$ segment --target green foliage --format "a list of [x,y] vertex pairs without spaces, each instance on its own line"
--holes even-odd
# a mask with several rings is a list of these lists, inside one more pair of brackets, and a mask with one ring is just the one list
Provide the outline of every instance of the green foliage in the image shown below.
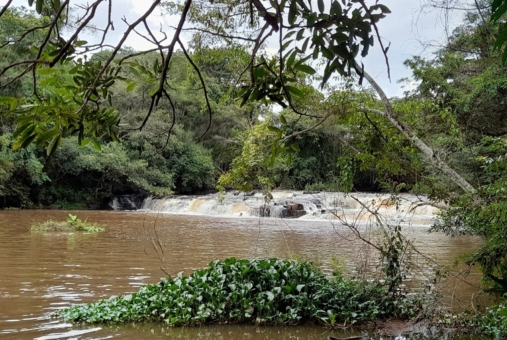
[[[54,69],[40,69],[38,74],[42,74],[39,84],[42,88],[40,91],[45,98],[35,97],[31,103],[22,103],[15,105],[11,113],[20,116],[14,122],[17,126],[16,130],[13,135],[18,141],[13,145],[14,149],[23,148],[34,142],[39,146],[45,146],[48,155],[52,154],[62,142],[62,138],[77,135],[79,144],[86,145],[90,142],[96,149],[100,150],[99,140],[104,136],[108,136],[113,140],[117,141],[117,137],[119,118],[117,113],[112,107],[98,107],[99,91],[106,101],[111,102],[111,87],[118,78],[119,68],[110,67],[105,71],[106,76],[96,84],[94,73],[101,68],[101,62],[84,61],[80,59],[72,64],[61,66],[60,71]],[[79,97],[93,87],[90,101],[83,100]],[[42,72],[45,70],[52,72]],[[95,83],[95,87],[91,86]]]
[[507,304],[503,302],[499,304],[488,308],[487,311],[474,320],[478,329],[485,334],[491,336],[495,337],[495,339],[501,339],[507,337]]
[[507,292],[507,231],[505,227],[507,223],[507,192],[506,188],[507,180],[506,174],[507,162],[505,155],[507,150],[506,143],[504,138],[485,137],[479,147],[477,160],[483,165],[484,178],[489,183],[480,187],[477,193],[455,197],[451,202],[452,208],[443,213],[441,222],[437,223],[432,229],[436,231],[443,231],[450,235],[472,235],[480,237],[483,242],[479,248],[468,256],[467,263],[480,266],[484,274],[484,279],[491,285],[493,289],[503,293]]
[[32,206],[32,192],[31,187],[35,186],[39,186],[51,181],[47,174],[43,169],[43,163],[37,155],[33,146],[16,152],[12,150],[12,134],[5,134],[0,136],[0,195],[1,199],[0,207],[13,206],[27,208]]
[[159,195],[168,195],[172,193],[173,179],[171,174],[160,170],[142,158],[134,159],[130,157],[127,149],[123,144],[113,143],[104,144],[100,152],[90,146],[78,148],[75,140],[70,139],[64,141],[63,145],[57,151],[48,166],[54,176],[62,177],[66,176],[75,178],[75,185],[85,187],[96,188],[96,199],[109,198],[116,193],[126,192],[148,193]]
[[83,221],[75,215],[69,214],[67,221],[63,221],[61,222],[50,220],[37,224],[31,226],[29,231],[36,232],[82,232],[93,233],[102,232],[106,230],[95,223],[90,223],[86,221]]
[[256,187],[261,187],[264,191],[269,191],[273,189],[274,185],[270,175],[270,167],[269,158],[273,140],[277,132],[273,133],[271,119],[267,118],[264,122],[260,122],[250,129],[243,145],[242,151],[241,155],[235,158],[232,162],[230,171],[220,176],[217,186],[221,191],[227,188],[232,188],[246,192],[253,190]]
[[85,305],[78,305],[55,313],[69,322],[108,323],[147,321],[163,321],[173,326],[225,322],[250,322],[274,324],[295,324],[307,321],[319,322],[334,326],[339,322],[345,325],[391,317],[406,317],[415,313],[418,307],[411,306],[412,311],[407,308],[413,301],[406,299],[394,300],[386,297],[386,292],[377,281],[349,281],[339,275],[329,280],[317,269],[311,263],[272,259],[268,260],[238,260],[231,258],[224,261],[213,261],[207,269],[199,270],[188,276],[180,274],[174,278],[163,279],[160,283],[146,286],[135,293]]
[[[39,44],[47,33],[47,28],[44,27],[49,23],[48,17],[41,17],[23,7],[18,8],[9,8],[2,16],[0,22],[0,61],[0,72],[6,67],[13,63],[18,62],[22,59],[35,59],[37,52],[32,49],[32,46]],[[19,97],[30,96],[31,84],[29,80],[21,79],[9,79],[16,75],[17,71],[24,69],[22,64],[5,71],[4,78],[0,81],[0,85],[6,86],[0,92],[0,98]],[[41,28],[25,35],[23,33],[34,27],[39,27]],[[0,103],[0,114],[6,111],[7,107]]]

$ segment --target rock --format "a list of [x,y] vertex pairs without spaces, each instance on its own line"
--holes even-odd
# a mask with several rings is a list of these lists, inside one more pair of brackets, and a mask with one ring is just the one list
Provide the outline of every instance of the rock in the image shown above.
[[290,204],[284,205],[284,208],[288,210],[304,210],[304,208],[303,204],[297,203],[294,203]]
[[281,217],[284,218],[297,218],[306,215],[306,211],[304,210],[294,210],[284,209],[282,212]]

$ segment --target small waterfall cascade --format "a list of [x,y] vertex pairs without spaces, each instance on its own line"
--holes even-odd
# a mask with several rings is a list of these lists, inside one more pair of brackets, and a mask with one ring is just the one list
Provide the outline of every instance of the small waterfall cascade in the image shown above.
[[[138,210],[166,213],[209,215],[214,216],[247,217],[296,218],[306,220],[335,220],[343,223],[375,221],[379,217],[387,220],[391,223],[419,225],[429,225],[435,222],[437,215],[440,211],[426,197],[407,194],[402,194],[395,196],[387,194],[323,192],[283,191],[274,191],[268,199],[260,192],[245,193],[235,192],[228,192],[224,195],[216,194],[211,194],[200,196],[174,196],[159,198],[147,197],[139,204],[132,202]],[[128,198],[122,197],[123,202],[114,200],[111,206],[114,210],[117,206],[125,206],[129,204],[124,201]]]
[[114,210],[137,210],[141,208],[146,197],[145,195],[121,195],[115,197],[109,204],[110,208]]

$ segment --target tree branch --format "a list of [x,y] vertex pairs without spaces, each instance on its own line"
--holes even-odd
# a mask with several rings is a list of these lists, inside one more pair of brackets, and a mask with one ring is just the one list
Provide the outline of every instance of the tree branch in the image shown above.
[[8,0],[6,4],[4,6],[0,11],[0,19],[2,16],[7,10],[12,2],[12,0]]
[[187,52],[184,46],[178,37],[178,42],[184,54],[189,62],[197,73],[201,83],[203,90],[206,103],[209,116],[209,122],[207,127],[205,131],[201,136],[197,138],[197,140],[201,139],[204,135],[206,135],[209,130],[211,126],[212,120],[212,111],[209,100],[206,85],[201,73],[199,69],[190,56]]
[[399,131],[416,146],[431,163],[462,189],[467,192],[476,192],[475,188],[459,174],[451,168],[443,161],[439,157],[430,146],[425,143],[400,121],[393,109],[389,100],[383,90],[378,84],[367,72],[363,71],[364,78],[368,81],[378,94],[385,108],[385,112],[375,109],[366,108],[360,109],[361,112],[372,113],[386,117]]

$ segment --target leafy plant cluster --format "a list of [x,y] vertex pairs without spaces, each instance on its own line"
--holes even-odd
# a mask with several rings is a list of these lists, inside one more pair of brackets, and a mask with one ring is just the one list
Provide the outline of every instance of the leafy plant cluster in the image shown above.
[[135,293],[83,305],[79,305],[59,311],[55,314],[69,321],[95,323],[112,323],[138,321],[163,321],[173,326],[229,322],[280,324],[295,324],[305,321],[311,321],[331,326],[346,325],[392,317],[408,317],[415,314],[422,306],[409,299],[401,296],[397,299],[393,299],[379,281],[349,280],[338,274],[329,279],[311,263],[277,259],[261,260],[238,260],[230,257],[228,260],[211,262],[208,268],[199,270],[188,276],[183,276],[181,272],[175,278],[164,278],[159,283],[147,285]]
[[30,231],[35,232],[84,232],[93,233],[102,232],[106,230],[96,223],[91,223],[80,219],[75,215],[69,213],[68,220],[59,222],[51,220],[46,221],[39,224],[33,225],[30,227]]

